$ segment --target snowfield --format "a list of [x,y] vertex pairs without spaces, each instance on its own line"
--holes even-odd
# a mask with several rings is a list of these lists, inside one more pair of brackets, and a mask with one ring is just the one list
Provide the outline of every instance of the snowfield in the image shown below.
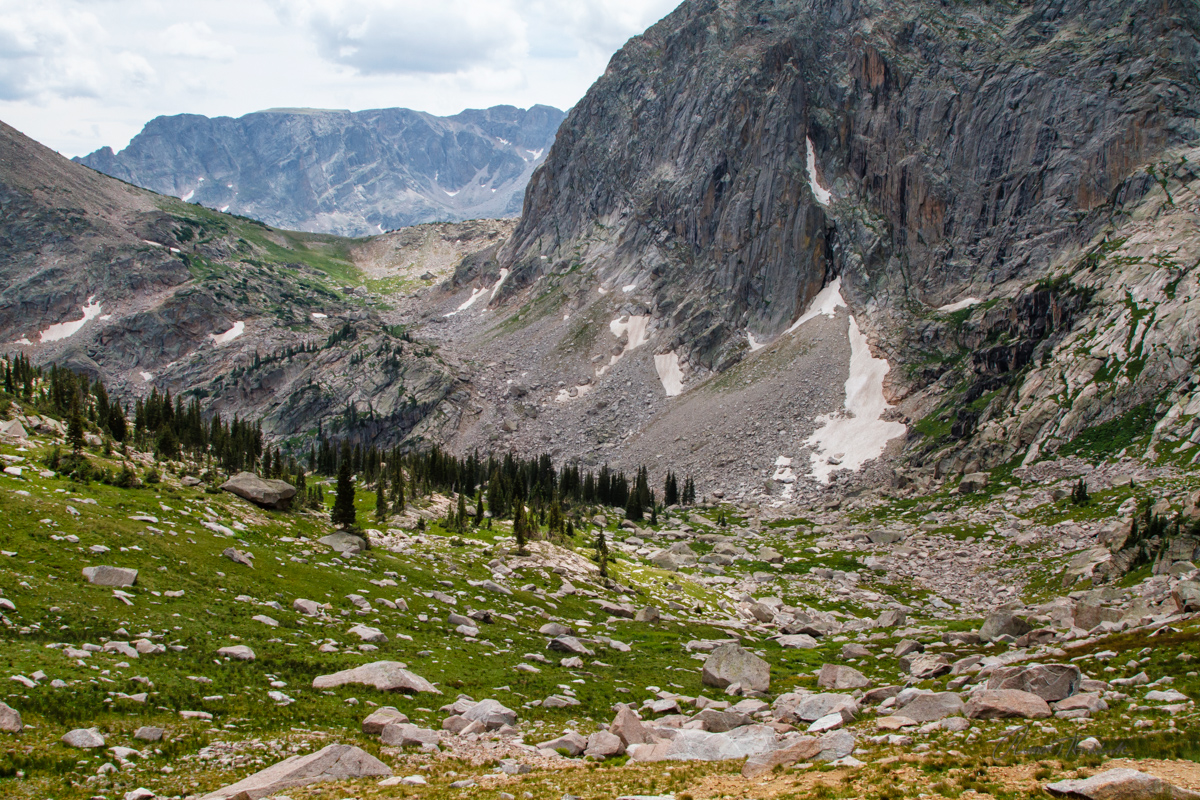
[[231,342],[242,335],[245,331],[245,323],[237,320],[231,329],[221,334],[210,334],[215,346],[220,346]]
[[64,340],[74,335],[89,321],[101,315],[101,303],[94,302],[94,296],[88,298],[87,304],[82,307],[83,318],[81,319],[52,325],[40,333],[40,342],[44,344]]
[[674,351],[664,354],[654,356],[655,365],[659,378],[668,397],[675,397],[683,393],[683,372],[677,355]]
[[831,204],[832,198],[832,193],[820,185],[816,173],[816,157],[815,148],[810,137],[807,141],[807,166],[810,188],[815,198],[820,205],[827,207]]

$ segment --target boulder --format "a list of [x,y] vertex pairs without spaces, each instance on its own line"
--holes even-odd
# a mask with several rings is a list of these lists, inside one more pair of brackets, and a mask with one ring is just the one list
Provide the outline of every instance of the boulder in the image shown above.
[[823,750],[819,738],[806,736],[791,742],[782,748],[753,755],[748,758],[742,769],[743,777],[753,780],[769,774],[777,767],[789,767],[795,764],[815,759]]
[[983,690],[973,694],[966,705],[966,716],[972,719],[997,719],[1016,718],[1039,719],[1051,716],[1051,710],[1045,700],[1035,694],[1018,690]]
[[379,691],[442,694],[431,683],[406,669],[404,664],[397,662],[382,661],[364,665],[332,674],[318,677],[313,681],[313,689],[318,690],[332,689],[346,684],[359,684],[373,687]]
[[100,734],[99,730],[95,728],[88,729],[76,729],[69,732],[62,737],[61,741],[68,746],[80,749],[96,749],[105,747],[106,743],[104,736]]
[[637,611],[634,619],[636,622],[651,623],[659,621],[661,617],[659,610],[653,606],[648,606]]
[[565,752],[571,757],[575,757],[583,753],[588,748],[588,739],[573,731],[569,731],[556,738],[542,742],[536,745],[540,749]]
[[20,733],[23,729],[23,724],[19,712],[1,701],[0,703],[0,732],[15,733]]
[[952,716],[961,716],[964,712],[965,706],[960,696],[952,692],[942,692],[919,695],[906,705],[896,711],[898,715],[911,719],[918,723],[925,723],[937,721]]
[[820,738],[821,750],[815,760],[826,762],[835,761],[850,756],[854,750],[856,742],[854,734],[847,730],[838,730],[826,734]]
[[745,714],[729,711],[722,711],[711,708],[705,708],[692,718],[701,722],[705,731],[716,733],[726,732],[730,730],[752,724],[754,719]]
[[1172,598],[1176,605],[1179,613],[1190,613],[1200,611],[1200,581],[1191,580],[1180,582],[1172,593]]
[[910,675],[918,680],[925,680],[937,677],[951,672],[953,668],[945,655],[939,654],[922,654],[904,657],[910,660],[908,664],[908,671]]
[[562,652],[575,655],[594,655],[594,653],[575,637],[569,636],[558,636],[551,641],[548,645],[548,649],[558,652]]
[[83,568],[82,572],[84,577],[93,585],[108,587],[127,587],[132,586],[136,583],[139,570],[107,566],[92,566]]
[[814,638],[807,634],[799,634],[795,635],[785,635],[778,637],[777,641],[784,649],[814,649],[820,646],[819,642]]
[[318,542],[344,555],[355,555],[368,549],[369,545],[367,541],[361,537],[343,532],[337,532],[320,538]]
[[204,796],[201,800],[256,800],[281,793],[287,790],[322,782],[338,782],[379,777],[389,777],[393,774],[389,766],[355,746],[333,744],[311,754],[294,756],[253,775],[237,783]]
[[902,658],[913,653],[923,653],[925,649],[921,643],[915,640],[909,639],[903,639],[894,647],[893,656],[896,658]]
[[482,723],[487,730],[495,730],[507,725],[515,725],[517,720],[517,714],[504,706],[499,702],[493,699],[488,699],[476,704],[462,715],[465,719]]
[[728,644],[715,649],[705,662],[702,672],[702,682],[706,685],[724,689],[736,683],[752,691],[765,692],[770,686],[770,667],[767,662],[736,644]]
[[571,636],[574,632],[572,628],[556,623],[551,622],[544,625],[538,630],[540,634],[553,638],[565,636]]
[[784,722],[792,720],[811,723],[836,712],[841,714],[846,722],[852,721],[860,708],[857,702],[851,695],[830,693],[820,693],[805,697],[785,717]]
[[884,628],[896,627],[906,623],[906,615],[904,611],[896,609],[889,609],[882,612],[875,622],[875,627]]
[[297,492],[296,488],[283,481],[263,479],[253,473],[243,472],[236,475],[219,488],[224,491],[229,492],[262,507],[279,510],[286,510]]
[[1013,689],[1033,693],[1049,703],[1061,701],[1077,693],[1082,679],[1081,671],[1077,666],[1057,664],[1002,667],[994,669],[987,683],[987,689],[992,690]]
[[440,742],[440,734],[432,730],[421,728],[413,724],[407,723],[394,722],[385,726],[381,733],[381,745],[397,747],[417,746],[426,747],[436,747]]
[[622,739],[609,731],[598,731],[591,734],[587,740],[587,745],[584,754],[590,757],[599,758],[609,758],[623,755],[627,749]]
[[149,726],[144,726],[139,728],[133,733],[133,738],[141,741],[152,742],[162,742],[165,731],[161,728]]
[[838,691],[846,691],[867,688],[872,682],[857,670],[847,666],[824,664],[818,677],[818,687]]
[[638,744],[647,744],[653,742],[653,737],[643,724],[634,711],[627,706],[621,705],[614,720],[609,726],[609,731],[620,738],[623,743],[627,746]]
[[254,568],[253,557],[250,553],[243,552],[235,548],[229,547],[222,552],[222,556],[235,563],[246,566],[252,569]]
[[740,759],[771,752],[780,748],[774,728],[762,725],[753,725],[740,728],[724,733],[713,733],[697,730],[682,729],[675,731],[673,739],[652,744],[632,745],[627,750],[631,761],[638,762],[677,761],[720,761]]
[[1005,635],[1017,638],[1031,631],[1034,627],[1025,620],[1008,612],[997,612],[988,616],[979,630],[979,637],[982,642],[992,642]]
[[1077,694],[1052,704],[1052,709],[1059,718],[1069,715],[1074,718],[1089,717],[1093,714],[1108,710],[1108,705],[1099,694],[1083,693],[1085,694]]
[[294,600],[292,606],[294,610],[306,616],[319,616],[321,613],[321,608],[319,604],[314,601],[299,598]]
[[387,637],[383,632],[376,628],[360,624],[348,630],[348,635],[357,636],[362,642],[371,643],[385,643],[388,641]]
[[1086,779],[1062,781],[1046,785],[1045,790],[1053,796],[1089,800],[1200,800],[1200,793],[1177,787],[1161,779],[1133,769],[1121,768],[1107,771]]
[[390,724],[401,724],[409,722],[409,718],[394,707],[386,706],[377,709],[364,719],[361,726],[364,734],[371,735],[381,735],[384,728]]
[[255,653],[250,647],[243,645],[237,645],[228,647],[221,648],[217,651],[217,655],[223,657],[227,657],[234,660],[249,662],[255,661],[256,657]]
[[958,491],[961,494],[968,494],[980,491],[988,486],[989,476],[987,473],[972,473],[963,476],[959,484]]

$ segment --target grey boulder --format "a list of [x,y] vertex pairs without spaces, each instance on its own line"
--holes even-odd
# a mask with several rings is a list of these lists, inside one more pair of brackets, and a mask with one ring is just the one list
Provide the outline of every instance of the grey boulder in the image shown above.
[[100,734],[99,730],[95,728],[89,729],[76,729],[69,732],[62,737],[61,741],[68,746],[80,749],[96,749],[104,747],[106,743],[104,736]]
[[390,724],[401,724],[409,722],[409,718],[394,707],[386,706],[377,709],[364,719],[361,726],[364,734],[371,735],[380,735],[385,727]]
[[262,507],[279,510],[287,509],[297,492],[296,488],[283,481],[263,479],[253,473],[243,472],[236,475],[219,488],[224,491],[229,492]]
[[487,730],[496,730],[507,725],[515,725],[517,720],[517,714],[494,699],[484,700],[470,708],[461,716],[470,721],[477,721],[484,725]]
[[979,631],[979,639],[985,643],[995,641],[1002,636],[1010,636],[1017,638],[1033,630],[1033,626],[1025,620],[1008,612],[997,612],[988,616]]
[[313,682],[313,689],[318,690],[332,689],[349,684],[359,684],[373,687],[379,691],[442,694],[431,683],[406,669],[404,664],[397,662],[381,661],[323,676],[316,677]]
[[135,585],[139,570],[107,566],[92,566],[83,568],[83,576],[93,585],[109,587],[128,587]]
[[1051,709],[1044,699],[1032,693],[1016,690],[983,690],[973,694],[966,705],[966,716],[972,719],[999,719],[1016,718],[1039,719],[1051,716]]
[[770,684],[770,666],[767,662],[736,644],[727,644],[715,649],[705,662],[702,672],[702,682],[706,685],[723,688],[738,684],[747,689],[758,692],[766,691]]
[[238,796],[240,800],[257,800],[291,789],[322,782],[336,782],[378,777],[390,777],[393,771],[385,764],[356,746],[334,744],[308,755],[293,756],[237,783],[204,796],[201,800],[230,800]]
[[1121,768],[1107,771],[1083,780],[1067,780],[1046,785],[1046,791],[1053,796],[1089,800],[1200,800],[1200,793],[1177,787],[1161,779],[1133,769]]
[[226,657],[240,661],[251,662],[255,660],[256,656],[254,652],[250,647],[243,645],[238,645],[221,648],[216,652],[218,656]]
[[392,723],[385,726],[381,733],[381,743],[386,746],[403,747],[411,746],[436,747],[440,742],[440,736],[436,731],[425,729],[409,723]]
[[19,712],[0,701],[0,731],[10,733],[20,733],[24,727]]
[[818,677],[818,687],[838,691],[843,691],[866,688],[871,685],[871,681],[856,669],[847,666],[828,664],[824,664]]
[[343,532],[337,532],[318,539],[318,542],[341,554],[348,555],[355,555],[368,549],[368,542],[361,537]]
[[1077,693],[1083,677],[1078,666],[1057,664],[1003,667],[995,669],[989,678],[987,685],[988,690],[1013,689],[1033,693],[1049,703],[1061,701]]
[[905,717],[919,723],[925,723],[937,721],[952,716],[961,716],[964,712],[965,706],[960,696],[952,692],[921,694],[897,711],[897,715]]

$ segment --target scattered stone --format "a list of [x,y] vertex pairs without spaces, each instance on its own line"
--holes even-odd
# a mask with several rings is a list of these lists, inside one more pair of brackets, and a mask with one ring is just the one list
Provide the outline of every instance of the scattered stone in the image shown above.
[[1011,636],[1015,639],[1033,630],[1033,626],[1025,620],[1008,612],[997,612],[988,616],[977,634],[982,642],[993,642],[1002,636]]
[[492,698],[480,702],[465,712],[462,716],[469,721],[477,721],[484,725],[487,730],[495,730],[507,725],[515,725],[517,720],[517,714]]
[[368,542],[361,537],[343,532],[337,532],[318,539],[318,542],[343,555],[354,555],[366,551],[369,546]]
[[743,777],[753,780],[769,774],[777,767],[789,767],[794,764],[814,759],[822,752],[822,746],[818,738],[805,736],[791,742],[785,747],[767,752],[751,755],[743,766],[742,773]]
[[278,627],[280,622],[266,615],[255,615],[250,619],[270,627]]
[[381,743],[387,746],[402,747],[418,745],[424,747],[436,747],[440,742],[440,735],[435,731],[422,728],[410,723],[392,723],[385,726],[381,733]]
[[164,734],[164,729],[156,727],[144,726],[138,728],[132,736],[136,739],[148,742],[158,742],[162,741]]
[[951,672],[953,668],[946,656],[941,654],[922,654],[913,656],[907,656],[901,660],[902,665],[906,659],[912,658],[908,666],[909,675],[918,680],[928,680]]
[[19,712],[9,706],[3,702],[0,702],[0,731],[8,733],[20,733],[23,729],[23,724]]
[[321,606],[314,601],[303,599],[297,599],[293,601],[292,606],[294,610],[306,616],[315,617],[321,615]]
[[592,733],[588,738],[584,755],[595,758],[611,758],[625,754],[626,748],[621,738],[608,731],[599,731]]
[[911,719],[919,723],[926,723],[941,720],[947,717],[963,715],[965,708],[962,699],[956,694],[952,692],[921,694],[898,710],[897,714]]
[[586,655],[591,656],[595,654],[575,637],[569,636],[558,636],[551,641],[548,646],[549,650],[577,655]]
[[871,685],[871,681],[857,670],[847,666],[825,664],[820,671],[818,678],[818,687],[838,691],[845,691],[865,688]]
[[340,782],[372,777],[390,777],[393,773],[388,766],[364,751],[354,746],[333,744],[309,755],[293,756],[237,783],[204,796],[201,800],[260,800],[287,790],[322,782]]
[[651,743],[654,739],[634,711],[627,706],[621,705],[614,720],[609,726],[609,731],[618,736],[626,746]]
[[409,718],[392,706],[385,706],[377,709],[362,722],[362,730],[364,734],[379,736],[386,726],[394,723],[401,724],[409,722]]
[[575,757],[585,752],[588,745],[588,740],[576,732],[569,731],[553,739],[542,742],[536,746],[540,749],[554,751],[564,751],[571,757]]
[[246,566],[252,569],[254,568],[253,557],[250,553],[243,552],[235,548],[230,547],[225,549],[222,553],[223,557],[228,559],[232,562]]
[[385,643],[388,641],[387,637],[383,632],[376,628],[360,624],[350,628],[347,634],[357,636],[362,642],[373,643]]
[[1052,703],[1063,700],[1078,692],[1082,678],[1080,669],[1073,665],[1049,664],[995,668],[986,684],[988,690],[1013,689],[1036,694],[1048,703]]

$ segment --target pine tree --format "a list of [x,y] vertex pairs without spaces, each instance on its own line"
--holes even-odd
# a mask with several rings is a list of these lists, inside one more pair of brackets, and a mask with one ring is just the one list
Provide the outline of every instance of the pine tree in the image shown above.
[[386,481],[383,473],[381,472],[376,482],[376,504],[375,515],[377,520],[382,523],[386,521],[388,517],[388,504],[386,494]]
[[552,539],[557,537],[562,538],[564,534],[564,518],[559,500],[555,498],[550,508],[548,529]]
[[664,486],[664,506],[669,507],[679,504],[679,492],[677,479],[673,472],[668,471]]
[[653,526],[658,526],[657,504],[652,501],[651,506],[651,515],[650,524]]
[[77,457],[81,454],[84,444],[84,424],[79,402],[78,395],[73,395],[71,403],[67,435],[68,443],[72,446],[72,451]]
[[598,533],[595,543],[596,556],[596,560],[599,566],[600,576],[606,578],[608,577],[608,562],[609,552],[605,533],[602,528]]
[[523,502],[518,502],[515,507],[513,519],[513,530],[516,541],[518,555],[524,556],[528,554],[527,545],[526,515]]
[[404,476],[402,470],[397,470],[396,477],[393,488],[393,514],[400,514],[404,513],[406,507],[405,486]]
[[482,487],[477,489],[475,501],[476,501],[476,506],[474,516],[474,525],[478,527],[483,524],[484,516],[484,511]]
[[465,492],[459,492],[458,497],[456,525],[456,530],[460,533],[464,532],[467,526],[467,515],[465,497]]
[[635,522],[643,521],[644,517],[644,512],[639,492],[637,490],[629,492],[628,499],[625,510],[626,519]]
[[347,529],[352,529],[356,527],[355,492],[351,474],[352,460],[349,454],[349,447],[345,446],[339,465],[337,477],[335,499],[331,513],[332,524],[336,527]]

